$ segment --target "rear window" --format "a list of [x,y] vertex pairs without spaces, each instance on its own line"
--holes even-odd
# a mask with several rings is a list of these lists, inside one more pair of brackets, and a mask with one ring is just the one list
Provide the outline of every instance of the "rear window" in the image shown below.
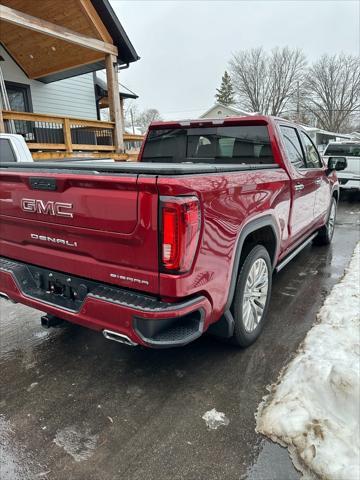
[[245,126],[213,127],[206,128],[200,127],[150,130],[143,150],[142,162],[181,163],[240,164],[273,164],[274,160],[270,143],[267,126]]
[[325,156],[342,156],[340,155],[351,157],[360,157],[360,144],[329,144],[324,153]]
[[0,161],[1,163],[6,162],[16,162],[16,158],[10,142],[8,139],[1,138],[0,141]]

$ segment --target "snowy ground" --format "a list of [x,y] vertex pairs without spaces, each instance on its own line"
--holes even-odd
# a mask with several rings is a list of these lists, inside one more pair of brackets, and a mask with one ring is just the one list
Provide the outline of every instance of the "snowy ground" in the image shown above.
[[360,381],[360,243],[354,251],[352,259],[344,277],[333,289],[319,312],[317,322],[307,335],[295,358],[282,373],[277,383],[269,388],[269,393],[259,407],[257,417],[257,431],[288,448],[294,464],[303,474],[306,479],[319,478],[331,480],[360,480],[360,474]]

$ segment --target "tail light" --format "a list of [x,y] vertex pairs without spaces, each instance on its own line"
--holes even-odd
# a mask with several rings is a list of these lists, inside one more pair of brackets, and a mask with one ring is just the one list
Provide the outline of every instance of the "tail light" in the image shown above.
[[162,267],[167,271],[180,273],[190,270],[197,248],[199,239],[201,222],[201,216],[199,200],[195,197],[161,197],[160,202],[160,209],[161,227],[160,234]]

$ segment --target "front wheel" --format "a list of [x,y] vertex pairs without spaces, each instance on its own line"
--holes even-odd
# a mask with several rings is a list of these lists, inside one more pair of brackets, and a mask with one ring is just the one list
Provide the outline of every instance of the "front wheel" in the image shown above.
[[248,254],[241,268],[237,282],[233,303],[231,309],[235,320],[234,333],[231,342],[244,348],[250,345],[258,338],[262,330],[268,308],[271,291],[272,275],[272,269],[270,257],[267,250],[261,245],[257,245]]
[[317,236],[314,240],[315,245],[327,245],[331,243],[333,237],[335,226],[336,215],[337,207],[337,201],[333,196],[331,203],[327,221],[325,225],[320,229]]

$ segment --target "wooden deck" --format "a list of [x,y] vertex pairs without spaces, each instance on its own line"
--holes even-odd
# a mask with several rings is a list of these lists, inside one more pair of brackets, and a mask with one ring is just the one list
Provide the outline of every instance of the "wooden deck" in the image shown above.
[[80,157],[98,158],[106,156],[119,160],[136,160],[143,139],[143,135],[124,134],[125,153],[116,153],[114,138],[115,123],[102,121],[24,112],[18,112],[3,110],[2,114],[6,132],[21,134],[25,139],[34,159],[37,160],[53,158]]

